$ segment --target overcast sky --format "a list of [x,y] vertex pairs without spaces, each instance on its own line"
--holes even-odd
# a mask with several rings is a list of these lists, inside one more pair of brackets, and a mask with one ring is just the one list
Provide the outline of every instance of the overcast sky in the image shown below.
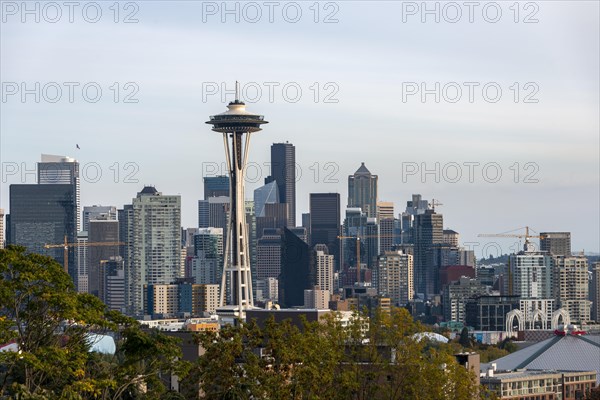
[[[35,181],[34,174],[21,174],[25,168],[33,169],[41,153],[69,155],[78,159],[82,167],[81,203],[123,206],[147,183],[165,194],[181,194],[184,227],[197,227],[197,200],[202,198],[202,178],[224,161],[222,138],[204,123],[210,115],[223,112],[238,79],[249,110],[262,114],[270,123],[252,138],[247,199],[267,174],[271,143],[289,141],[295,145],[298,165],[297,213],[307,212],[309,192],[340,192],[344,209],[347,197],[347,179],[363,162],[379,179],[380,200],[395,202],[395,213],[402,212],[413,192],[441,202],[445,226],[461,233],[461,242],[485,242],[476,234],[502,232],[528,225],[537,231],[572,231],[573,250],[599,251],[599,147],[599,2],[519,2],[478,2],[471,10],[462,3],[427,3],[431,13],[423,13],[421,2],[363,1],[321,2],[227,3],[228,13],[219,2],[149,2],[119,3],[118,13],[112,2],[80,3],[72,10],[60,3],[27,3],[34,14],[25,13],[20,2],[3,2],[1,32],[1,151],[2,166],[1,207],[8,211],[8,184]],[[512,241],[498,241],[506,253]]]

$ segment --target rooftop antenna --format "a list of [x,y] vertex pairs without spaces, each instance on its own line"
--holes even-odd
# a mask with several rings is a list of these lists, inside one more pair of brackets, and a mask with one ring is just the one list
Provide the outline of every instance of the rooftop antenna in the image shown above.
[[238,102],[239,98],[238,94],[239,92],[239,83],[236,79],[235,86],[235,102]]

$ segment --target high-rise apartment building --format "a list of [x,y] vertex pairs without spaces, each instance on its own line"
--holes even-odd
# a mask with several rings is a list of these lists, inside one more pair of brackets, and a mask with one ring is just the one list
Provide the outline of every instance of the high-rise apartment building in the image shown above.
[[348,176],[348,207],[358,207],[362,209],[368,217],[373,218],[377,217],[378,182],[378,175],[372,175],[363,162],[353,175]]
[[204,177],[203,181],[204,183],[204,200],[207,200],[212,197],[229,197],[230,187],[230,180],[229,176],[223,175],[218,176],[210,177]]
[[581,324],[587,322],[591,319],[591,303],[589,300],[589,286],[588,259],[584,256],[554,256],[554,293],[553,298],[557,300],[560,307],[568,311],[571,321]]
[[291,227],[295,226],[296,216],[296,172],[295,149],[295,145],[287,143],[274,143],[271,147],[271,175],[265,179],[265,185],[275,181],[277,185],[280,202],[288,204],[288,223]]
[[378,266],[373,270],[373,282],[377,289],[380,296],[390,298],[393,305],[401,307],[405,305],[413,299],[414,293],[414,276],[413,255],[406,254],[401,251],[389,251],[382,254],[379,258]]
[[311,247],[317,244],[326,244],[329,250],[329,254],[333,255],[335,260],[336,270],[339,270],[339,250],[338,237],[340,234],[340,229],[341,223],[340,218],[340,197],[339,193],[310,193],[310,230],[309,234]]
[[550,254],[556,256],[571,256],[571,232],[540,232],[540,251],[546,251]]
[[517,295],[524,299],[548,299],[553,297],[554,260],[547,252],[527,251],[522,251],[509,256],[509,274],[512,278],[510,283],[511,289],[511,295]]
[[334,290],[334,257],[321,250],[315,250],[316,272],[316,286],[323,290],[327,290],[331,295]]
[[435,260],[435,247],[439,245],[443,242],[443,218],[442,214],[437,214],[434,210],[428,209],[424,213],[415,215],[414,224],[414,258],[415,280],[415,289],[417,293],[421,293],[428,297],[439,294],[440,289],[437,284],[439,281],[438,277],[439,273],[438,266]]
[[132,240],[127,242],[131,245],[131,255],[128,284],[129,295],[128,302],[132,315],[139,315],[143,312],[145,301],[145,294],[143,288],[148,285],[168,285],[180,277],[181,253],[181,199],[179,195],[163,195],[153,187],[147,185],[132,201],[133,214],[132,219]]

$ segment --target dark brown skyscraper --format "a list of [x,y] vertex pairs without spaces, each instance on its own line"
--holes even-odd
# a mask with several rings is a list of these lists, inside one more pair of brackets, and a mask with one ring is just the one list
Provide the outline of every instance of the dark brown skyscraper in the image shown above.
[[271,175],[265,179],[265,184],[275,181],[277,184],[280,202],[288,204],[288,226],[295,227],[296,201],[296,181],[295,158],[295,148],[293,144],[287,143],[274,143],[271,147]]

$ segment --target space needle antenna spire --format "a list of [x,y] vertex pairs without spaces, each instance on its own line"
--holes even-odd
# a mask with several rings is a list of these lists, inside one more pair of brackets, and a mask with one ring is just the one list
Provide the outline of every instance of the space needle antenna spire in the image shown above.
[[268,123],[263,116],[246,111],[246,104],[239,100],[239,82],[236,81],[235,100],[227,105],[228,111],[212,116],[206,123],[212,125],[212,130],[222,134],[225,150],[226,161],[230,179],[230,210],[227,225],[222,279],[221,284],[218,314],[232,316],[244,319],[246,309],[253,308],[252,285],[250,258],[249,234],[246,222],[245,203],[245,173],[248,156],[251,134],[261,130],[261,125]]

